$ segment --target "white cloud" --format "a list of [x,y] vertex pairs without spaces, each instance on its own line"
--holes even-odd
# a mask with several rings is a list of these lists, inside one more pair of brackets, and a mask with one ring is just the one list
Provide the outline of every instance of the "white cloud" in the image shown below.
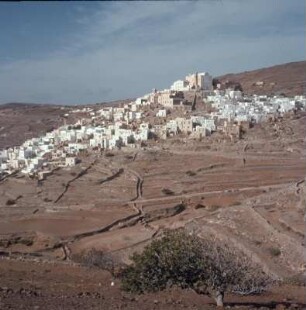
[[78,34],[72,34],[69,40],[57,52],[35,61],[23,60],[3,65],[0,72],[0,102],[16,101],[31,102],[76,103],[89,103],[136,96],[150,91],[152,87],[163,88],[168,87],[172,80],[179,78],[192,71],[203,70],[218,74],[234,71],[245,70],[294,60],[303,59],[305,52],[304,25],[285,19],[296,13],[286,1],[250,1],[234,0],[228,1],[169,2],[130,2],[100,3],[100,9],[95,11],[91,16],[85,15],[81,22],[84,28]]

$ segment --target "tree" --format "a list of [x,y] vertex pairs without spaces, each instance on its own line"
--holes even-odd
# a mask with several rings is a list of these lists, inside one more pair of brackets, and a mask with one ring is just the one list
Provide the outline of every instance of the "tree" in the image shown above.
[[108,271],[112,276],[113,279],[118,278],[125,266],[126,266],[120,259],[116,254],[99,250],[93,248],[89,250],[84,250],[79,253],[72,254],[70,258],[75,262],[87,267],[92,268],[97,268]]
[[183,229],[166,232],[162,238],[155,240],[145,248],[143,252],[134,254],[131,258],[132,264],[124,269],[121,275],[123,289],[131,292],[140,293],[162,290],[175,285],[184,289],[189,287],[200,294],[208,294],[215,299],[218,306],[223,306],[223,298],[226,291],[244,294],[261,292],[270,282],[270,277],[261,271],[261,267],[251,264],[250,258],[223,242],[210,238],[206,239],[202,239],[193,234],[189,234]]

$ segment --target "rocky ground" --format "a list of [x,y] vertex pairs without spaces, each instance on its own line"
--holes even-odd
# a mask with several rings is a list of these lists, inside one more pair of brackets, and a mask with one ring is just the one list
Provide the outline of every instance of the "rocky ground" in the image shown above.
[[[82,267],[75,264],[62,262],[57,263],[35,260],[10,260],[2,258],[0,264],[1,285],[0,290],[0,309],[45,309],[49,310],[58,309],[62,310],[85,309],[173,309],[215,309],[213,300],[206,296],[200,296],[189,290],[181,290],[177,288],[153,294],[135,295],[120,291],[120,283],[115,280],[111,286],[112,278],[107,272],[101,270]],[[226,295],[225,300],[227,308],[244,309],[302,309],[305,305],[304,287],[288,285],[283,285],[259,296],[242,296]]]

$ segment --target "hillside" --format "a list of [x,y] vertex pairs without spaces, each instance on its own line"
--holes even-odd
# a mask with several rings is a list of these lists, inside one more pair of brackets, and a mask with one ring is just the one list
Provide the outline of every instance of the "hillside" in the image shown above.
[[242,139],[235,142],[213,135],[199,141],[177,137],[157,142],[151,140],[144,149],[113,150],[110,157],[95,153],[80,155],[82,162],[74,167],[57,169],[42,182],[17,174],[0,181],[0,309],[38,309],[53,310],[57,309],[74,310],[104,309],[193,310],[198,309],[215,310],[214,301],[205,295],[196,295],[194,291],[175,288],[160,292],[138,295],[128,294],[120,290],[120,280],[105,271],[78,264],[77,258],[93,248],[110,256],[115,263],[127,264],[132,253],[142,251],[144,246],[161,235],[164,230],[183,227],[202,236],[214,235],[218,239],[227,241],[247,254],[265,270],[282,278],[284,282],[259,295],[244,296],[229,294],[225,295],[226,309],[239,310],[257,309],[300,310],[305,309],[305,227],[304,223],[306,188],[305,184],[306,150],[305,144],[306,112],[298,112],[273,122],[261,123],[247,129]]
[[[63,125],[64,124],[64,120],[63,116],[69,111],[75,107],[69,106],[48,104],[18,103],[8,103],[0,105],[0,150],[6,148],[22,144],[25,140],[45,134],[46,132]],[[136,99],[125,99],[116,101],[97,103],[90,106],[95,109],[100,108],[103,106],[109,107],[110,106],[118,106]],[[72,114],[65,118],[67,124],[75,123],[79,115]],[[80,109],[86,106],[84,105],[78,105],[76,108]]]
[[288,96],[300,95],[305,94],[306,86],[306,61],[302,61],[298,62],[293,62],[260,69],[238,73],[232,73],[217,77],[218,80],[222,83],[229,81],[241,84],[244,92],[248,94],[263,94],[270,95],[283,93]]
[[[8,104],[0,105],[0,150],[6,148],[22,144],[27,139],[39,136],[46,133],[46,132],[63,125],[63,116],[70,108],[53,105],[13,103]],[[71,116],[67,121],[67,123],[74,123],[76,120]]]

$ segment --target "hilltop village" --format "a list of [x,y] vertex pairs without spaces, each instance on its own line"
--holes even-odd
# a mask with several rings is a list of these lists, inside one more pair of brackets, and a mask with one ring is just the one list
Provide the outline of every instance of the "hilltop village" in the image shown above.
[[202,139],[217,132],[233,140],[240,139],[244,128],[252,126],[256,123],[272,120],[282,116],[286,113],[306,109],[306,96],[296,96],[292,98],[281,96],[246,96],[238,86],[225,87],[219,83],[214,83],[211,75],[207,73],[195,73],[187,75],[184,80],[175,81],[168,90],[154,90],[150,93],[118,107],[109,107],[93,106],[76,109],[63,107],[64,117],[68,118],[70,113],[78,116],[78,121],[72,125],[64,125],[40,137],[27,140],[20,146],[6,149],[0,151],[0,178],[18,172],[42,179],[58,167],[67,167],[76,165],[80,160],[80,155],[89,152],[96,152],[100,153],[108,150],[130,148],[146,148],[151,141],[165,140],[177,135],[190,139]]

